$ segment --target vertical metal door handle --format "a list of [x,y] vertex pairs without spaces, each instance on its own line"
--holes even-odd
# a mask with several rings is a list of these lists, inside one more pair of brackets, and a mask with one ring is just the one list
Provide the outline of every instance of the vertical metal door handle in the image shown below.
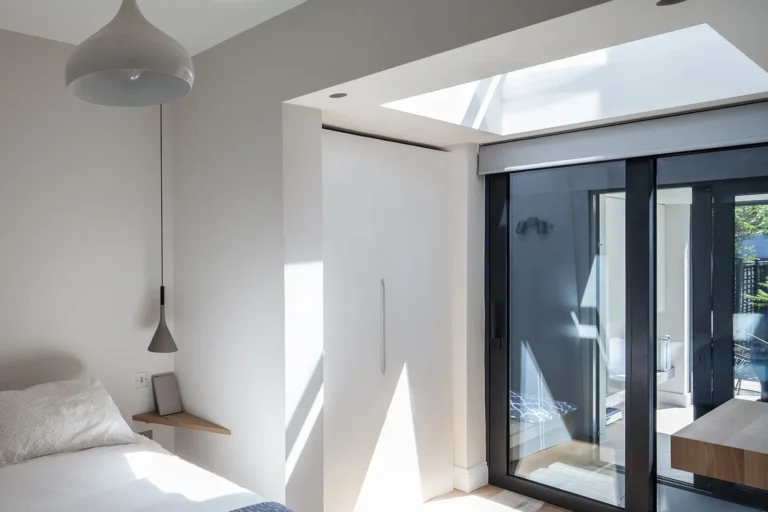
[[381,331],[380,364],[380,369],[383,376],[386,372],[386,285],[383,277],[380,282],[381,286]]

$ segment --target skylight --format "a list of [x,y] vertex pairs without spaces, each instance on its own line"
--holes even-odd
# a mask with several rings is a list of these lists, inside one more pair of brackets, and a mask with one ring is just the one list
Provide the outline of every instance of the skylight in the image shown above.
[[384,107],[505,136],[642,114],[768,92],[768,74],[710,27],[704,24],[604,49],[385,104]]

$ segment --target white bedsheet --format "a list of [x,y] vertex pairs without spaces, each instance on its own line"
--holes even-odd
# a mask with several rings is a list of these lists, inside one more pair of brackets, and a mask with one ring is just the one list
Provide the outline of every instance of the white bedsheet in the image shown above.
[[5,512],[111,512],[144,511],[183,512],[227,512],[266,501],[226,480],[175,457],[150,440],[137,435],[138,444],[97,448],[71,453],[58,454],[39,458],[20,464],[0,469],[0,511]]

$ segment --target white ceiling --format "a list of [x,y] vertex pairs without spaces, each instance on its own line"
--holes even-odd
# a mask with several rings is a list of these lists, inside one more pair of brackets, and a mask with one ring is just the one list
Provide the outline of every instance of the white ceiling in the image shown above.
[[[307,0],[139,0],[139,5],[148,20],[181,43],[190,53],[194,55],[284,12]],[[0,0],[0,29],[4,29],[77,45],[110,21],[119,8],[120,0]]]
[[[451,51],[295,99],[293,103],[309,106],[323,110],[323,121],[327,124],[349,129],[439,146],[445,146],[469,142],[486,143],[513,138],[522,138],[573,129],[759,99],[768,98],[766,93],[745,94],[718,100],[696,102],[676,108],[666,108],[605,119],[521,132],[508,137],[381,107],[387,103],[587,53],[700,25],[708,25],[733,46],[735,55],[743,54],[755,64],[768,72],[768,33],[765,29],[765,22],[768,18],[768,0],[691,0],[679,5],[661,8],[655,5],[656,0],[614,0],[604,4]],[[330,100],[329,93],[348,92],[346,99]],[[653,82],[653,78],[639,77]]]

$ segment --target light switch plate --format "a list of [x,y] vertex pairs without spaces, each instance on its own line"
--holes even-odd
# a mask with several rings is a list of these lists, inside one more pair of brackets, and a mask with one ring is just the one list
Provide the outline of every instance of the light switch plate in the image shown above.
[[149,386],[149,376],[148,372],[140,372],[135,374],[135,389],[145,388]]

